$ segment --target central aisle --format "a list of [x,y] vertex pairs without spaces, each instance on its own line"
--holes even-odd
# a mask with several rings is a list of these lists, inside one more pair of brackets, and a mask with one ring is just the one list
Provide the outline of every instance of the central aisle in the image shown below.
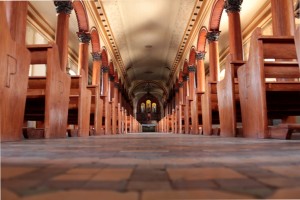
[[182,135],[150,133],[135,134],[46,140],[29,140],[1,144],[2,178],[2,198],[11,200],[18,199],[34,200],[39,199],[62,199],[66,200],[89,199],[111,200],[126,199],[139,200],[221,198],[229,199],[236,198],[300,198],[300,141],[266,140],[256,140],[237,138],[208,137],[196,135]]

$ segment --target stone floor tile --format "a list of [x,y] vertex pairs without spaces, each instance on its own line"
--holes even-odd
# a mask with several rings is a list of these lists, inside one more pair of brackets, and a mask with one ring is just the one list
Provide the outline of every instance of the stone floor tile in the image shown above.
[[243,175],[231,169],[222,167],[218,168],[214,168],[181,168],[173,169],[171,168],[167,169],[167,171],[171,179],[174,180],[182,179],[187,180],[202,180],[223,179],[243,179],[248,178]]
[[99,170],[103,170],[102,169],[94,168],[74,168],[69,170],[65,173],[70,174],[90,174],[92,175],[97,173],[101,171]]
[[174,180],[176,181],[172,181],[172,187],[177,190],[195,189],[217,189],[218,187],[216,183],[214,181],[210,180]]
[[152,181],[159,182],[168,181],[169,179],[168,175],[164,169],[135,169],[130,179],[132,181],[139,181],[143,182],[147,181],[151,182]]
[[96,199],[111,200],[138,200],[138,193],[134,192],[121,193],[117,192],[109,191],[101,191],[81,190],[71,190],[69,191],[62,191],[42,194],[29,196],[22,199],[23,200],[81,200],[85,199],[90,200]]
[[7,179],[19,176],[33,171],[39,168],[29,167],[12,167],[4,166],[2,167],[1,168],[1,179]]
[[300,178],[259,178],[258,181],[260,181],[260,182],[273,187],[283,188],[290,187],[295,187],[300,185]]
[[92,175],[90,174],[61,174],[63,175],[56,176],[52,178],[52,180],[57,181],[86,181],[92,178]]
[[296,187],[294,188],[290,188],[280,189],[276,191],[275,191],[273,195],[269,196],[270,199],[300,199],[300,187]]
[[183,191],[147,191],[142,193],[142,200],[177,200],[198,199],[252,199],[253,197],[249,195],[234,194],[234,193],[215,190],[185,190],[187,191],[181,190]]
[[285,166],[265,166],[261,167],[267,170],[269,170],[273,172],[281,175],[284,176],[293,178],[294,177],[300,177],[300,167],[298,164],[297,166],[293,165],[288,165],[288,164]]
[[265,187],[256,187],[258,188],[252,187],[235,187],[237,188],[231,187],[233,188],[223,188],[224,191],[226,191],[241,194],[246,195],[250,195],[256,198],[265,198],[269,196],[269,195],[273,193],[273,190],[271,188]]
[[172,189],[169,181],[129,181],[129,182],[127,186],[127,190],[136,190],[140,191],[155,190],[170,190]]
[[215,182],[222,188],[258,188],[265,187],[265,185],[259,182],[252,179],[216,179]]
[[16,194],[9,190],[4,188],[1,188],[1,199],[4,200],[20,200],[20,197]]
[[101,190],[109,190],[118,191],[122,192],[125,191],[128,183],[128,181],[123,180],[121,181],[89,181],[85,183],[82,187],[83,189],[90,190],[96,190],[94,189]]
[[101,170],[96,174],[95,174],[91,180],[92,181],[117,181],[126,180],[130,177],[133,170],[132,168],[106,168]]

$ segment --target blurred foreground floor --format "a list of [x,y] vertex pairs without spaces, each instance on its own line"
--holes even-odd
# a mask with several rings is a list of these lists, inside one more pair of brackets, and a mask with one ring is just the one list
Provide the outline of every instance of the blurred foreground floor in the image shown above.
[[214,199],[218,198],[229,199],[278,198],[282,199],[293,198],[300,198],[300,140],[285,141],[281,140],[258,140],[239,138],[223,138],[214,136],[184,135],[150,133],[134,134],[110,136],[97,136],[85,138],[77,138],[42,140],[26,140],[18,142],[1,143],[1,183],[1,200],[14,200],[18,199],[33,200],[94,200],[156,200],[191,199]]

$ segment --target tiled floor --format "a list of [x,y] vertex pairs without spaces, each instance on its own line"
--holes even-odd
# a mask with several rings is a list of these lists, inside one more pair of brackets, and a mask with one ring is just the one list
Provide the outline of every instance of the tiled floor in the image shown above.
[[28,140],[19,142],[1,143],[2,176],[1,177],[1,200],[16,200],[20,199],[29,200],[91,200],[95,199],[104,200],[159,200],[215,198],[229,199],[278,198],[284,199],[291,198],[300,198],[300,140],[285,141],[281,140],[257,140],[238,138],[207,137],[194,135],[150,134],[143,133],[113,136],[103,136],[83,138],[77,138],[46,140]]

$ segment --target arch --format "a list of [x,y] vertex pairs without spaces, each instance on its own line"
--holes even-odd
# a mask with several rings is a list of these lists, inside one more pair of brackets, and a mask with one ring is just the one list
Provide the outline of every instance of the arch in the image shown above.
[[133,87],[132,88],[130,91],[131,91],[130,94],[133,95],[133,91],[138,87],[145,84],[150,83],[157,85],[157,86],[163,90],[164,94],[165,95],[169,94],[168,93],[166,89],[163,85],[156,81],[151,81],[152,80],[148,81],[141,81],[139,82]]
[[114,76],[115,74],[114,69],[114,65],[112,60],[111,59],[109,66],[109,74],[110,76]]
[[190,50],[189,59],[188,65],[191,66],[195,66],[196,62],[196,53],[195,46],[192,46]]
[[206,44],[206,36],[208,31],[206,27],[204,26],[202,26],[200,30],[198,35],[197,48],[197,52],[205,52]]
[[120,83],[119,80],[118,74],[116,70],[114,73],[114,82],[116,83]]
[[96,27],[92,27],[90,31],[91,37],[92,51],[93,53],[97,53],[101,51],[101,47],[100,42],[98,30],[97,31]]
[[180,71],[179,73],[179,77],[178,82],[181,84],[183,81],[183,75],[184,77],[183,71]]
[[183,75],[186,76],[189,74],[188,67],[188,63],[187,59],[185,59],[183,69]]
[[106,67],[108,67],[109,63],[108,65],[108,57],[107,52],[105,47],[103,47],[102,50],[101,54],[102,58],[102,65]]
[[225,5],[225,0],[215,0],[215,3],[213,4],[212,11],[210,16],[209,25],[209,31],[219,31],[220,24],[222,15]]
[[73,6],[76,16],[78,24],[79,32],[88,32],[89,30],[88,16],[86,10],[86,9],[82,1],[83,0],[74,0],[73,2]]

